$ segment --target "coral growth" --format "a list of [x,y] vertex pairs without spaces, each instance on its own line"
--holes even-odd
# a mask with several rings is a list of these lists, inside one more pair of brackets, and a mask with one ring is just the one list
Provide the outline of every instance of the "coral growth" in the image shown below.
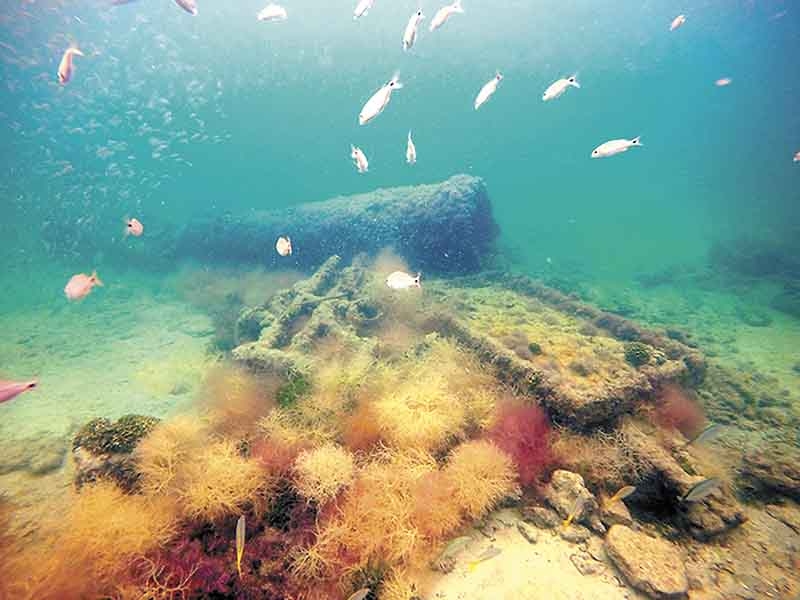
[[491,442],[482,440],[463,443],[453,451],[444,470],[447,478],[452,482],[455,503],[467,517],[474,519],[482,516],[504,498],[518,494],[517,478],[512,459]]
[[654,422],[661,427],[667,429],[676,429],[690,439],[702,431],[705,423],[705,419],[702,408],[697,400],[687,391],[675,384],[669,384],[662,387],[657,399],[655,409],[652,414]]
[[537,483],[553,464],[553,456],[550,448],[552,435],[549,419],[543,409],[537,405],[529,406],[518,406],[507,402],[499,408],[497,419],[489,431],[488,436],[500,450],[504,451],[513,460],[519,476],[521,486],[528,486]]
[[300,452],[295,464],[295,486],[302,496],[321,505],[335,498],[341,491],[352,483],[354,475],[354,464],[352,455],[340,447],[331,444],[327,444],[313,450]]
[[637,368],[646,364],[651,360],[651,348],[647,345],[640,342],[629,342],[624,345],[624,355],[626,362]]
[[342,436],[344,442],[347,447],[353,451],[358,452],[362,452],[367,451],[375,447],[381,441],[380,424],[374,411],[370,404],[365,402],[359,404],[355,411],[344,420]]

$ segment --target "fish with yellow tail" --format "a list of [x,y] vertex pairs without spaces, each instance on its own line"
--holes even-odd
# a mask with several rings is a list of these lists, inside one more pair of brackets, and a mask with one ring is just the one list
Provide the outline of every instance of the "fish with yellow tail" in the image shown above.
[[484,562],[493,558],[501,554],[502,550],[494,546],[490,546],[477,557],[473,560],[468,563],[467,568],[470,572],[474,571],[480,563]]
[[57,73],[58,80],[61,85],[66,85],[72,78],[74,71],[73,57],[78,56],[83,57],[84,55],[81,50],[74,46],[71,46],[65,50],[60,61]]
[[245,540],[245,528],[246,530],[245,516],[241,515],[237,521],[236,532],[236,546],[237,568],[240,580],[242,577],[241,562],[242,562]]
[[626,485],[621,488],[612,496],[604,503],[608,506],[612,505],[617,502],[621,501],[631,495],[636,491],[636,486]]
[[575,501],[571,510],[566,519],[562,523],[563,528],[568,528],[572,523],[579,515],[582,512],[585,500],[582,496],[578,496]]

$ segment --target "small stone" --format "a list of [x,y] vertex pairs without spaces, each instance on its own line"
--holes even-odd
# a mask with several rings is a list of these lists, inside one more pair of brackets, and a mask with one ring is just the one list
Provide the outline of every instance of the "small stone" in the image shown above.
[[637,532],[623,525],[613,525],[605,539],[606,551],[613,562],[631,586],[658,600],[675,600],[688,598],[688,582],[685,566],[680,552],[670,543],[665,540],[651,537],[643,533]]
[[609,527],[616,524],[624,525],[629,527],[633,525],[633,519],[628,508],[622,500],[609,503],[608,502],[604,503],[601,508],[601,519],[604,524]]
[[601,562],[606,562],[609,560],[602,540],[596,537],[591,537],[587,542],[587,551],[592,558]]
[[579,474],[564,470],[556,470],[552,475],[550,482],[544,490],[543,495],[548,504],[553,507],[562,519],[567,519],[575,509],[577,501],[581,500],[577,512],[573,517],[575,522],[584,523],[599,533],[605,533],[605,528],[599,518],[599,506],[593,494],[586,488],[583,478]]
[[522,516],[525,521],[543,529],[551,529],[559,526],[562,520],[556,512],[548,508],[540,506],[527,506],[522,508]]
[[603,565],[585,554],[570,554],[570,560],[581,575],[591,575],[601,573],[604,569]]
[[520,533],[528,542],[532,544],[536,544],[538,540],[538,533],[536,529],[530,525],[524,522],[517,522],[517,528]]
[[560,537],[566,541],[573,543],[579,543],[587,541],[591,536],[591,532],[587,528],[577,524],[573,523],[566,527],[559,527],[558,530]]

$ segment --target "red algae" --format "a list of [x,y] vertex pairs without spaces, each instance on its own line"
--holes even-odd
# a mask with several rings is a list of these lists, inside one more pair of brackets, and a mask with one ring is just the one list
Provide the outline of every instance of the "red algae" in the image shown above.
[[676,429],[688,438],[692,438],[701,432],[704,427],[706,420],[699,402],[679,385],[669,384],[661,389],[652,418],[655,424],[665,429]]
[[554,464],[554,456],[551,449],[552,431],[550,421],[542,408],[536,405],[522,406],[508,402],[500,406],[496,420],[488,434],[489,439],[499,448],[511,457],[518,472],[520,484],[524,487],[534,485],[543,478]]

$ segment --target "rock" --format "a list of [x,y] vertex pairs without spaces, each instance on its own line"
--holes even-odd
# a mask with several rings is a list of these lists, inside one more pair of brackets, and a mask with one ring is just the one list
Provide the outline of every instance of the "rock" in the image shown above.
[[548,508],[540,506],[526,506],[522,508],[522,515],[524,520],[542,529],[551,529],[557,527],[561,524],[562,520],[556,512]]
[[113,453],[96,455],[79,446],[73,450],[73,457],[76,468],[74,476],[75,485],[79,489],[84,485],[103,479],[113,479],[123,490],[130,491],[135,490],[138,484],[140,476],[137,470],[135,461],[130,454]]
[[587,542],[587,550],[590,556],[597,561],[603,562],[607,562],[608,558],[603,541],[599,538],[595,537],[591,537]]
[[769,515],[781,522],[798,534],[800,534],[800,507],[796,506],[788,506],[772,504],[766,507],[766,510]]
[[778,443],[773,443],[746,454],[743,458],[739,473],[741,484],[755,494],[760,495],[769,495],[775,493],[800,500],[800,451],[786,444]]
[[517,528],[520,533],[528,542],[532,544],[536,544],[538,540],[538,534],[537,529],[522,521],[517,523]]
[[556,470],[552,475],[550,482],[543,491],[543,495],[548,504],[553,507],[562,519],[567,519],[574,510],[576,504],[580,499],[580,506],[572,522],[587,524],[594,532],[605,533],[605,528],[599,517],[599,506],[597,500],[586,487],[583,479],[579,474],[564,470]]
[[61,468],[67,453],[67,444],[63,443],[49,445],[45,450],[31,457],[28,467],[28,471],[34,475],[43,475],[52,472]]
[[605,570],[602,564],[592,559],[591,557],[584,554],[576,554],[578,553],[570,555],[570,560],[581,575],[591,575],[600,573]]
[[696,539],[706,540],[727,532],[738,526],[746,520],[746,516],[729,489],[722,488],[700,502],[679,504],[679,499],[695,484],[704,479],[701,475],[689,475],[671,453],[662,447],[652,435],[648,435],[632,422],[627,422],[622,425],[627,447],[643,467],[643,473],[637,485],[637,499],[641,498],[644,504],[655,505],[660,504],[675,507],[675,524],[691,533]]
[[19,440],[0,442],[0,475],[18,471],[23,471],[36,476],[44,475],[60,468],[63,464],[68,448],[68,441],[63,437],[43,434]]
[[627,506],[624,501],[620,500],[615,502],[609,503],[605,499],[601,506],[601,520],[608,528],[615,524],[619,524],[629,526],[633,525],[633,519]]
[[681,554],[671,543],[635,531],[623,525],[613,525],[607,534],[605,544],[607,554],[631,586],[653,598],[663,600],[674,600],[688,598],[688,581],[685,566]]
[[592,534],[586,527],[572,522],[568,527],[558,527],[557,531],[560,537],[566,541],[578,544],[586,541],[591,538]]
[[384,248],[391,247],[417,270],[424,272],[461,273],[478,271],[491,251],[498,229],[492,217],[490,200],[483,180],[469,175],[456,175],[442,183],[380,189],[367,193],[304,204],[286,209],[221,217],[212,221],[189,221],[174,243],[174,257],[191,257],[202,261],[261,264],[270,267],[282,267],[286,264],[276,252],[265,251],[280,236],[290,232],[292,239],[301,240],[303,249],[292,256],[292,268],[315,268],[332,254],[339,254],[347,263],[360,251],[375,254]]

